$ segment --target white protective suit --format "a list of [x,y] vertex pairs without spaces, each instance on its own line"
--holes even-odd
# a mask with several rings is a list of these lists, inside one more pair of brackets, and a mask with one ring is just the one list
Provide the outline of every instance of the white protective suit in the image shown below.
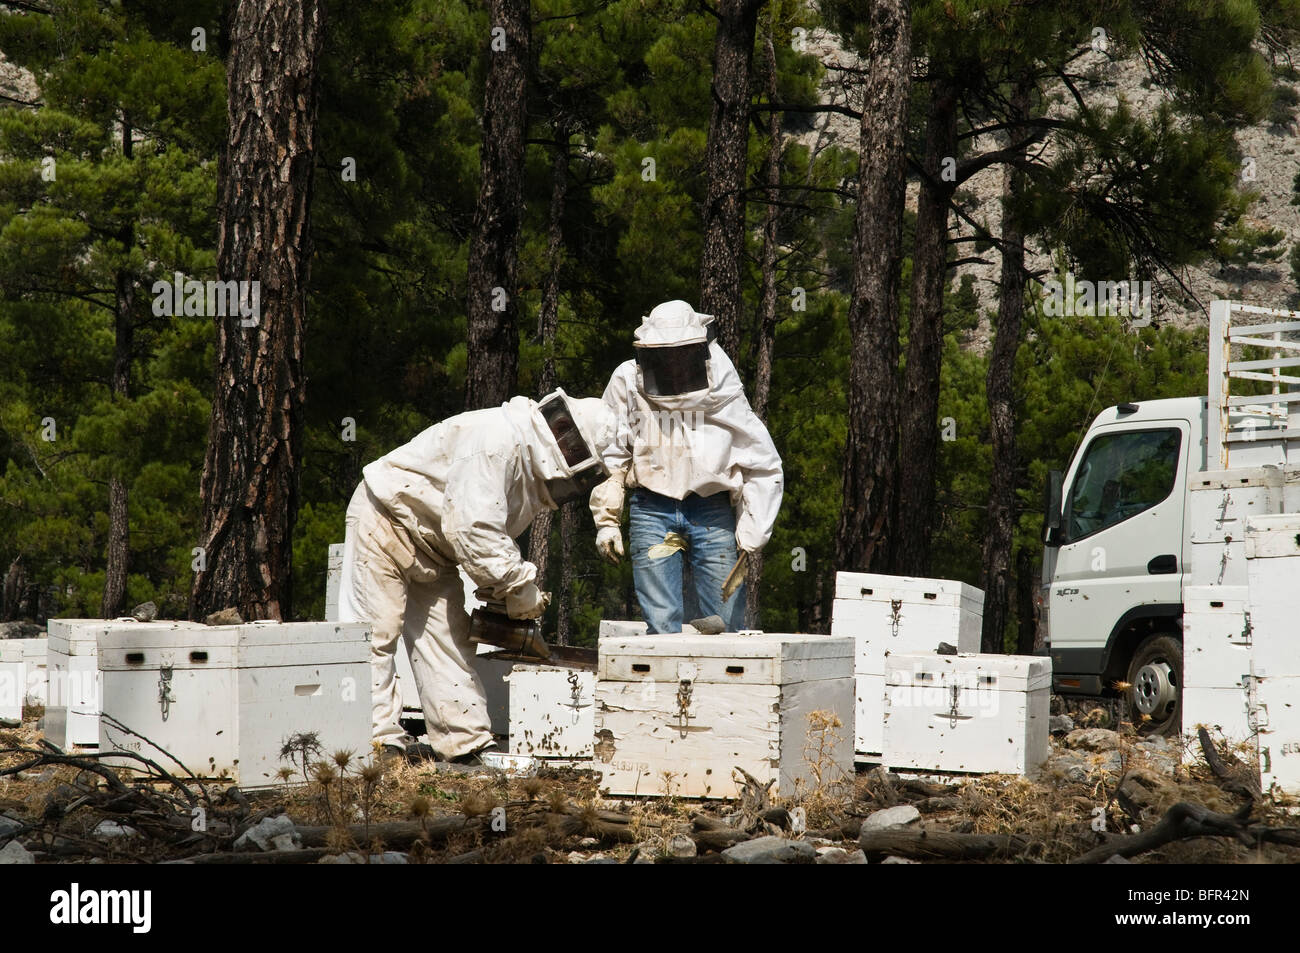
[[[671,397],[651,397],[646,394],[637,360],[629,360],[616,367],[602,398],[618,419],[617,437],[603,458],[611,477],[591,493],[590,505],[597,528],[619,527],[626,488],[641,487],[680,501],[692,492],[703,497],[726,491],[737,511],[736,530],[737,546],[748,553],[761,550],[770,539],[783,495],[782,461],[763,422],[752,412],[733,363],[717,343],[708,344],[708,389]],[[674,301],[656,306],[635,334],[639,346],[665,347],[706,340],[706,315],[697,314],[686,302]]]
[[[574,475],[535,400],[517,396],[501,407],[463,413],[425,430],[407,444],[368,465],[348,508],[339,605],[339,620],[372,622],[373,739],[402,748],[409,740],[399,725],[401,704],[396,685],[394,653],[399,635],[406,640],[431,746],[446,759],[475,752],[493,743],[483,687],[471,663],[474,653],[459,566],[473,580],[486,600],[506,604],[535,585],[538,569],[523,558],[515,541],[542,509],[556,509],[546,483]],[[586,445],[598,456],[614,436],[614,420],[600,400],[566,400]]]

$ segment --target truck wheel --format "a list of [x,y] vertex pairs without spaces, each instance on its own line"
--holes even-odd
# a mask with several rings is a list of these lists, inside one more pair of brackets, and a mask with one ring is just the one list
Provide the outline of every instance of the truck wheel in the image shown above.
[[1183,656],[1181,643],[1174,637],[1167,635],[1154,635],[1140,643],[1129,664],[1127,697],[1134,722],[1141,734],[1173,735],[1181,731],[1181,711]]

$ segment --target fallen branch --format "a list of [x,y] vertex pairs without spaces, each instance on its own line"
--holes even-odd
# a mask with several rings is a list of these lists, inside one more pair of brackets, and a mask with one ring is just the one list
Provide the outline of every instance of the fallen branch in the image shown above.
[[895,855],[918,860],[980,860],[1022,853],[1028,845],[1027,838],[1010,835],[961,834],[943,831],[899,829],[863,831],[859,838],[859,844],[869,859]]
[[1258,778],[1253,772],[1245,772],[1233,769],[1224,764],[1206,728],[1202,726],[1198,730],[1198,739],[1207,764],[1225,791],[1242,796],[1250,800],[1258,799],[1262,794]]
[[[1180,839],[1208,836],[1233,837],[1252,847],[1252,835],[1244,824],[1254,806],[1249,802],[1233,815],[1215,813],[1200,805],[1188,802],[1180,802],[1173,805],[1155,826],[1138,834],[1109,839],[1105,843],[1070,861],[1076,864],[1102,863],[1114,855],[1129,858]],[[1261,831],[1284,830],[1259,827],[1250,829],[1257,839]]]

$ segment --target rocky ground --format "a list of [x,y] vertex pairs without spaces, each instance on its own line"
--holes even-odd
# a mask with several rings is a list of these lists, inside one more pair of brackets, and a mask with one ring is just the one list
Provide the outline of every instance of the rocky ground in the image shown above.
[[702,802],[678,798],[603,798],[594,775],[570,769],[548,770],[531,777],[509,777],[498,771],[430,763],[381,767],[352,755],[323,753],[285,770],[285,785],[271,791],[244,792],[223,783],[201,783],[155,764],[131,779],[89,757],[68,757],[41,742],[38,709],[17,729],[0,732],[0,863],[502,863],[652,863],[1182,862],[1300,862],[1300,825],[1295,802],[1262,796],[1242,752],[1211,744],[1213,768],[1194,741],[1191,745],[1138,736],[1103,707],[1053,717],[1052,754],[1036,781],[1012,776],[910,777],[875,769],[842,778],[823,771],[825,784],[784,799],[773,797],[756,782],[746,782],[739,800]]

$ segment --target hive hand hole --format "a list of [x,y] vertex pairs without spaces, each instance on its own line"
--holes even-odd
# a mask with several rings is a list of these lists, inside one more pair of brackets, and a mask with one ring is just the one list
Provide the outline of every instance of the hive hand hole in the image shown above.
[[937,599],[937,593],[926,592],[924,594],[924,598],[929,600],[933,600]]
[[650,665],[647,663],[634,663],[632,666],[632,670],[637,673],[648,673],[650,670]]
[[126,654],[125,658],[126,664],[137,665],[142,665],[145,661],[145,654],[142,652],[131,652]]
[[728,675],[743,675],[745,670],[744,666],[730,665],[732,666],[727,666],[725,670]]
[[1222,608],[1225,604],[1221,601],[1214,601],[1212,600],[1210,604],[1212,608]]
[[209,657],[208,652],[204,651],[194,651],[189,654],[190,662],[198,664],[207,662]]

